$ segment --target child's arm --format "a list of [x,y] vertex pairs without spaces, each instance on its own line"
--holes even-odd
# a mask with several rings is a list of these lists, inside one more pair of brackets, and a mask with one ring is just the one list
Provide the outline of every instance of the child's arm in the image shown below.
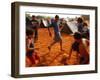
[[48,26],[48,28],[49,36],[52,37],[52,35],[49,27],[51,26]]
[[62,29],[63,29],[64,25],[63,23],[63,25],[59,25],[60,32]]
[[34,48],[32,48],[31,49],[30,44],[28,44],[28,50],[34,50]]
[[89,47],[90,45],[89,40],[86,40],[86,50],[89,55]]
[[89,40],[85,39],[83,39],[83,44],[87,52],[88,54],[89,52],[89,44],[90,46]]
[[27,48],[29,50],[34,50],[34,47],[30,47],[31,42],[28,41]]

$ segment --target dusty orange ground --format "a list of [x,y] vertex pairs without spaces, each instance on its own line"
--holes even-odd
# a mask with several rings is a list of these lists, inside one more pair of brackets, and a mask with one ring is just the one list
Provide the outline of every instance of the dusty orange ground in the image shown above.
[[[73,53],[70,60],[67,59],[69,55],[68,53],[69,53],[71,45],[72,44],[74,40],[72,36],[70,35],[62,34],[63,46],[63,51],[60,51],[60,47],[58,43],[54,45],[51,49],[51,51],[49,51],[47,47],[49,46],[53,39],[53,31],[51,28],[52,36],[52,37],[49,36],[47,28],[39,28],[38,33],[39,31],[38,40],[35,44],[35,51],[39,53],[37,54],[40,58],[40,61],[37,61],[37,64],[33,64],[32,66],[60,66],[65,64],[66,65],[70,65],[77,64],[79,63],[76,57],[76,53]],[[28,67],[31,63],[27,57],[26,58],[26,67]]]

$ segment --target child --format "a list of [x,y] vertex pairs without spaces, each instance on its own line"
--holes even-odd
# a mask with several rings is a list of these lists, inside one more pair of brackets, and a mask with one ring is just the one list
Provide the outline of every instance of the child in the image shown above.
[[77,56],[76,56],[78,60],[80,57],[80,64],[88,64],[89,62],[89,53],[88,49],[89,45],[89,41],[85,39],[82,39],[82,37],[80,33],[78,32],[77,31],[74,35],[75,42],[73,43],[69,54],[69,60],[71,58],[72,52],[73,51],[75,51],[77,54]]
[[[59,44],[60,42],[60,49],[62,52],[62,40],[60,30],[58,22],[59,24],[59,16],[57,15],[56,14],[55,19],[52,23],[52,24],[54,31],[54,37],[53,41],[48,47],[49,50],[51,50],[51,48],[54,44],[58,42]],[[49,30],[49,32],[50,32],[50,31]]]
[[33,37],[33,31],[31,30],[27,30],[26,33],[26,53],[27,59],[28,57],[31,63],[30,66],[33,66],[31,65],[36,64],[36,60],[39,60],[39,56],[37,54],[34,50],[34,46]]

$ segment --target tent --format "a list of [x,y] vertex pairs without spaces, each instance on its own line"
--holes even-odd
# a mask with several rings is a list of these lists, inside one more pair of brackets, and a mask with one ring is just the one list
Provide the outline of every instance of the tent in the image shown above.
[[66,23],[65,24],[62,30],[60,31],[65,33],[68,34],[72,34],[78,31],[77,26],[75,21],[71,21]]
[[40,23],[40,27],[44,27],[45,28],[49,26],[50,22],[49,21],[45,19],[41,19]]

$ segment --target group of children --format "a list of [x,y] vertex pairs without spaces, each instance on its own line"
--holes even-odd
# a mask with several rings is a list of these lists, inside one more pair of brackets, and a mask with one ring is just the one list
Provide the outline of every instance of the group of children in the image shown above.
[[[89,46],[89,40],[85,38],[84,40],[83,37],[83,33],[84,29],[86,32],[87,30],[81,26],[86,26],[88,25],[84,23],[83,25],[82,22],[83,22],[81,18],[78,18],[78,24],[79,22],[78,28],[78,32],[75,32],[73,36],[74,38],[74,42],[73,42],[70,50],[68,59],[70,59],[73,51],[75,51],[77,54],[77,56],[76,56],[78,60],[80,60],[79,64],[88,64],[89,62],[89,50],[87,50]],[[31,66],[38,63],[37,62],[37,60],[39,64],[40,58],[37,54],[37,53],[34,48],[34,44],[38,39],[38,22],[35,18],[35,16],[32,16],[32,20],[31,23],[32,21],[32,26],[31,30],[26,30],[26,55],[30,60],[31,64],[28,66]],[[49,51],[51,51],[52,46],[56,43],[60,43],[60,48],[61,52],[63,50],[62,47],[62,39],[60,31],[61,31],[62,27],[60,26],[59,25],[59,17],[60,16],[56,15],[54,20],[51,25],[53,28],[54,32],[54,36],[53,40],[49,46],[48,47]],[[49,28],[48,26],[48,31],[51,37],[51,33]],[[87,33],[86,34],[87,36]]]
[[89,64],[89,29],[87,23],[83,21],[83,20],[80,16],[77,20],[77,22],[78,26],[77,24],[78,32],[75,32],[73,36],[74,38],[74,42],[72,44],[69,54],[69,60],[71,58],[72,52],[73,51],[77,52],[76,53],[76,56],[79,62],[79,64]]

